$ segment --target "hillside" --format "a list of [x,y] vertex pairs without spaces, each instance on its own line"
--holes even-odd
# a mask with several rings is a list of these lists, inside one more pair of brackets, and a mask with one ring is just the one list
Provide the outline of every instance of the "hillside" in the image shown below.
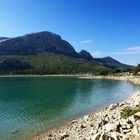
[[[112,71],[112,69],[106,67],[94,61],[91,61],[80,58],[76,58],[58,54],[50,53],[39,53],[41,54],[33,55],[8,55],[4,56],[4,55],[0,57],[0,64],[1,74],[11,73],[12,72],[14,74],[64,74],[91,73],[98,74],[102,71]],[[1,64],[4,67],[2,68],[1,69]],[[21,67],[21,65],[23,66],[25,67]]]
[[97,61],[93,59],[93,60],[81,58],[77,58],[60,54],[57,54],[48,52],[44,53],[40,53],[35,55],[1,55],[0,58],[0,74],[43,74],[72,74],[91,73],[95,74],[110,73],[115,72],[115,69]]

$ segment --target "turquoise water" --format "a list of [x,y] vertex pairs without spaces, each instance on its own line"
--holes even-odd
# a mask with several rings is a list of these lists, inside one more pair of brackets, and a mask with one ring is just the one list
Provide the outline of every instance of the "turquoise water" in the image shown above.
[[23,135],[34,133],[39,132],[37,131],[43,130],[50,127],[55,124],[58,124],[65,120],[68,120],[81,115],[85,114],[89,112],[94,111],[113,102],[117,102],[121,100],[124,100],[132,94],[130,93],[140,90],[140,86],[135,86],[125,81],[101,80],[92,80],[80,79],[77,77],[5,77],[1,77],[0,80],[0,140],[14,140],[16,139],[21,140]]

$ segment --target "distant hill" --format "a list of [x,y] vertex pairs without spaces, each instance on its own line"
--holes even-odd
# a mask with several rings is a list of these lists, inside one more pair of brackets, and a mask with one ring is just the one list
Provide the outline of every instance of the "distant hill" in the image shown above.
[[126,65],[121,63],[114,59],[110,57],[100,58],[94,58],[90,53],[85,50],[82,50],[82,51],[78,53],[71,44],[61,38],[61,36],[51,32],[44,31],[42,32],[33,33],[13,38],[1,37],[0,38],[0,69],[1,73],[14,71],[22,73],[22,72],[27,73],[39,73],[43,74],[68,73],[98,73],[103,70],[108,71],[118,68],[121,69],[131,68],[133,66]]
[[116,60],[111,57],[107,56],[109,57],[99,58],[94,59],[94,60],[103,64],[103,65],[111,68],[124,69],[132,68],[134,66],[124,64],[119,62],[119,61]]

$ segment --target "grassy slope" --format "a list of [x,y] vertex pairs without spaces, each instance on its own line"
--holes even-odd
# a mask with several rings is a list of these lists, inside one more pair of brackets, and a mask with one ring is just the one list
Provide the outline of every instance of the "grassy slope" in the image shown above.
[[33,68],[32,70],[27,71],[27,73],[40,74],[59,74],[84,73],[98,73],[102,71],[107,70],[111,71],[112,70],[108,68],[103,66],[100,64],[93,61],[84,60],[84,59],[70,57],[62,55],[50,53],[42,53],[44,54],[32,55],[28,55],[24,56],[22,55],[15,56],[17,55],[9,56],[2,56],[0,57],[0,61],[11,58],[15,58],[25,62],[27,62],[31,64]]

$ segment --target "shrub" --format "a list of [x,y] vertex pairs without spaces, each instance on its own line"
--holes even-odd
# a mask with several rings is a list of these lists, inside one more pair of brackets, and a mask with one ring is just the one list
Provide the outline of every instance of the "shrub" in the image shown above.
[[140,111],[140,108],[138,107],[133,107],[128,106],[124,107],[121,111],[121,115],[120,113],[122,119],[123,117],[125,119],[129,117],[130,116],[131,116]]
[[109,71],[104,70],[100,72],[99,71],[99,75],[103,75],[104,76],[108,75]]
[[138,64],[138,66],[133,68],[132,72],[133,72],[134,75],[138,75],[138,74],[140,71],[140,64]]

